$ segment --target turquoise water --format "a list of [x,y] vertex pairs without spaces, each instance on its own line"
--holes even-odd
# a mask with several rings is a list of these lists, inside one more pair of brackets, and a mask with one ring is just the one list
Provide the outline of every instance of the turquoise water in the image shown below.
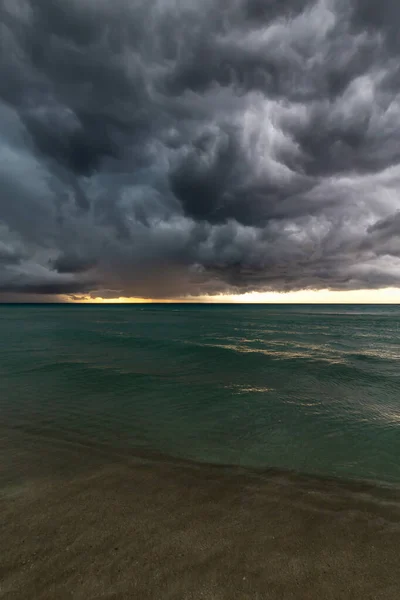
[[214,305],[0,305],[0,408],[2,429],[35,436],[77,444],[94,441],[119,447],[143,448],[192,459],[249,466],[285,468],[307,473],[394,482],[400,482],[400,306]]

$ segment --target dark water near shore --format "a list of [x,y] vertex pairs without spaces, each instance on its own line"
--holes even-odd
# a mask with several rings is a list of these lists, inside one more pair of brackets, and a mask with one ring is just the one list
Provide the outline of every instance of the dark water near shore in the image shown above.
[[3,430],[47,440],[72,444],[97,443],[114,447],[147,449],[173,456],[215,463],[294,470],[302,473],[400,483],[400,308],[396,306],[220,305],[0,305],[0,407]]

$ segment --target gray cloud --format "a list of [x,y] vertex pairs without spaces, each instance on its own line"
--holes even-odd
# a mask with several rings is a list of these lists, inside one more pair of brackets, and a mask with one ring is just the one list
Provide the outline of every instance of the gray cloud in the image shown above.
[[400,95],[399,46],[396,28],[400,9],[394,0],[367,3],[360,0],[229,0],[167,0],[4,0],[0,7],[0,292],[6,298],[64,294],[123,295],[162,297],[261,290],[335,289],[376,288],[400,284],[399,206],[400,162]]

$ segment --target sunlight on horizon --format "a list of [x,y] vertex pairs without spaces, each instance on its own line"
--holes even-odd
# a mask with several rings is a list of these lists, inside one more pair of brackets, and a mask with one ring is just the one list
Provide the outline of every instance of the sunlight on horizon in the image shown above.
[[61,296],[60,300],[65,302],[94,304],[156,303],[192,302],[207,303],[247,303],[251,304],[258,303],[324,303],[328,304],[332,303],[377,304],[383,303],[392,304],[400,303],[400,288],[386,288],[385,289],[375,290],[336,291],[328,290],[303,290],[285,293],[271,292],[251,292],[243,294],[236,294],[226,295],[222,294],[210,296],[188,296],[169,299],[149,299],[133,297],[118,297],[112,298],[92,297],[88,295],[84,295],[77,297]]

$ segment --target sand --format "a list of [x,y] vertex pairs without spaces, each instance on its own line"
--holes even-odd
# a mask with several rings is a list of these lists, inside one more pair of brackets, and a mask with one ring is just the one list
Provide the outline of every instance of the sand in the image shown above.
[[0,597],[8,600],[31,599],[72,599],[76,600],[134,598],[141,599],[229,600],[248,599],[388,600],[400,598],[400,495],[399,490],[274,472],[261,472],[194,464],[131,452],[115,452],[102,448],[55,445],[52,440],[29,438],[24,434],[11,448],[9,436],[1,437],[0,498]]

